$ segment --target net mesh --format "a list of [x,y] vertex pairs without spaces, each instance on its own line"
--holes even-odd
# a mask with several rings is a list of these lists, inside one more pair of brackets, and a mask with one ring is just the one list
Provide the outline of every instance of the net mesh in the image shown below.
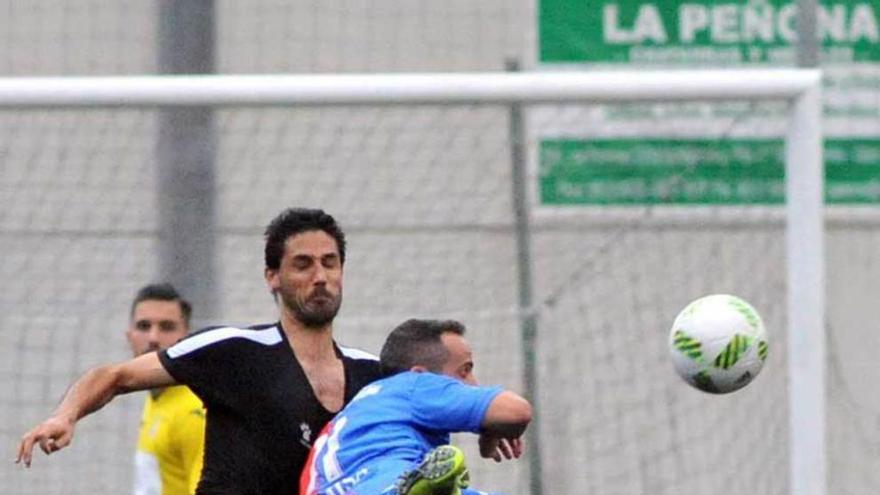
[[[785,494],[789,490],[784,226],[777,206],[688,208],[660,206],[534,207],[531,242],[537,318],[538,407],[545,493],[676,494],[723,487],[733,493]],[[350,238],[345,301],[336,329],[340,341],[376,352],[389,328],[409,316],[460,318],[468,325],[480,380],[522,390],[523,365],[517,306],[517,266],[508,111],[497,106],[217,110],[218,314],[196,317],[235,325],[269,321],[276,315],[262,279],[262,228],[280,209],[292,205],[321,206],[339,219]],[[12,450],[23,432],[50,412],[73,379],[90,366],[129,357],[123,335],[131,296],[158,273],[159,188],[155,174],[156,112],[124,110],[0,112],[0,192],[0,275],[9,282],[0,295],[0,444]],[[218,70],[224,73],[499,70],[506,56],[532,52],[534,6],[530,1],[372,2],[368,10],[356,1],[218,3]],[[875,260],[880,224],[870,211],[841,208],[827,235],[829,360],[829,493],[864,494],[880,489],[880,413],[872,351],[879,343],[871,306],[880,274]],[[0,69],[10,75],[136,74],[155,71],[155,4],[147,2],[66,1],[5,2]],[[771,336],[770,359],[756,382],[731,396],[709,396],[689,388],[672,373],[665,344],[672,319],[689,300],[712,292],[730,292],[750,301],[762,314]],[[0,462],[0,485],[5,493],[118,493],[128,491],[142,396],[124,396],[80,424],[73,446],[46,459],[39,454],[30,472]],[[689,140],[704,135],[703,124],[681,115],[682,107],[617,106],[528,108],[529,201],[537,205],[542,138],[653,139]],[[783,133],[772,105],[730,105],[709,139],[717,144],[750,138],[760,128],[778,137]],[[510,493],[526,493],[531,474],[527,460],[496,466],[478,459],[472,439],[464,437],[475,486]]]
[[[539,327],[538,347],[540,431],[546,488],[557,493],[675,493],[721,485],[767,493],[785,493],[787,446],[784,340],[785,261],[782,225],[776,208],[748,209],[749,220],[735,223],[728,207],[708,207],[670,217],[659,207],[592,207],[587,215],[537,208],[531,237]],[[212,320],[241,325],[273,319],[275,314],[261,276],[261,228],[277,211],[292,204],[319,205],[336,215],[350,236],[345,305],[336,329],[341,340],[376,352],[390,327],[410,316],[458,317],[468,324],[481,380],[521,390],[522,363],[517,308],[517,259],[511,197],[511,171],[507,111],[499,108],[394,108],[218,111],[218,246],[221,308]],[[14,132],[2,144],[15,157],[2,181],[11,208],[2,215],[4,256],[0,269],[13,284],[3,293],[4,347],[3,437],[9,444],[53,406],[73,377],[92,364],[126,358],[123,336],[129,299],[139,285],[155,277],[159,193],[150,167],[156,116],[147,110],[3,114],[9,128],[27,129],[44,140],[24,144]],[[672,317],[691,299],[711,292],[730,292],[748,299],[762,312],[773,339],[768,370],[751,386],[731,397],[712,397],[687,388],[671,371],[665,343]],[[83,421],[74,446],[50,459],[38,458],[31,473],[2,469],[9,493],[122,491],[129,481],[130,456],[140,403],[135,395]],[[461,438],[470,449],[475,485],[520,494],[528,484],[528,462],[497,467],[478,461],[471,439]],[[557,109],[542,109],[536,118],[560,117]],[[539,138],[531,137],[526,148],[537,150]]]

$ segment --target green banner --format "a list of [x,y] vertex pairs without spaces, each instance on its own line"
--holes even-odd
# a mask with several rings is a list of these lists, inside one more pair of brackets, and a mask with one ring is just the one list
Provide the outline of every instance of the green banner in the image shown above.
[[[756,63],[794,65],[795,55],[797,6],[796,1],[766,0],[753,1],[733,0],[627,0],[596,2],[581,0],[539,0],[539,63],[620,63],[674,65],[727,66]],[[823,63],[880,62],[880,3],[876,0],[820,0],[817,15],[818,32],[821,42]]]
[[[574,205],[719,204],[778,204],[784,202],[784,143],[778,139],[638,139],[550,139],[541,141],[539,161],[539,203],[547,206]],[[825,141],[826,175],[826,201],[830,203],[880,203],[880,139],[830,139]]]

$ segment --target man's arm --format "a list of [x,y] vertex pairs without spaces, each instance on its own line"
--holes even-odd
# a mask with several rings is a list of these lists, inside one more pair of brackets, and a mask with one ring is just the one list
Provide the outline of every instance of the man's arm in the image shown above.
[[483,418],[481,425],[482,431],[505,438],[512,439],[520,437],[531,420],[532,410],[530,403],[525,399],[515,393],[508,391],[504,391],[496,396],[491,402]]
[[485,458],[491,458],[498,462],[504,459],[520,458],[523,449],[521,437],[531,419],[532,411],[530,403],[519,395],[509,391],[504,391],[493,399],[488,408],[481,424],[481,430],[479,442],[481,456]]
[[23,462],[29,468],[32,458],[32,452],[35,444],[39,444],[44,453],[49,454],[67,446],[71,442],[76,422],[83,417],[96,411],[118,395],[134,391],[172,385],[176,382],[159,361],[157,353],[151,352],[122,363],[94,368],[88,371],[71,386],[52,415],[23,436],[19,445],[15,463]]

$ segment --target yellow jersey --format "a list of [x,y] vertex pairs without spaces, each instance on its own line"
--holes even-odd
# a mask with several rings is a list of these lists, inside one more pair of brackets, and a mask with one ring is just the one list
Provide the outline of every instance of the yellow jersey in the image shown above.
[[200,477],[203,461],[205,422],[205,411],[201,401],[185,386],[180,385],[165,388],[156,397],[152,392],[148,394],[144,407],[136,454],[134,495],[189,495],[194,493]]

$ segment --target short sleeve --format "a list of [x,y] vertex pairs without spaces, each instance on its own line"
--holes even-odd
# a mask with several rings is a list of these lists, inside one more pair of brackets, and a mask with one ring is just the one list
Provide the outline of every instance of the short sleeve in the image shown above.
[[499,387],[490,387],[472,386],[446,376],[432,373],[421,373],[413,383],[412,399],[414,422],[424,428],[452,432],[461,432],[465,431],[477,433],[491,401],[503,390]]
[[186,385],[207,404],[217,401],[225,395],[218,388],[229,382],[225,376],[236,361],[232,355],[235,349],[235,342],[230,339],[222,338],[224,328],[207,328],[186,337],[173,346],[159,352],[158,356],[161,363],[168,373],[179,383]]

